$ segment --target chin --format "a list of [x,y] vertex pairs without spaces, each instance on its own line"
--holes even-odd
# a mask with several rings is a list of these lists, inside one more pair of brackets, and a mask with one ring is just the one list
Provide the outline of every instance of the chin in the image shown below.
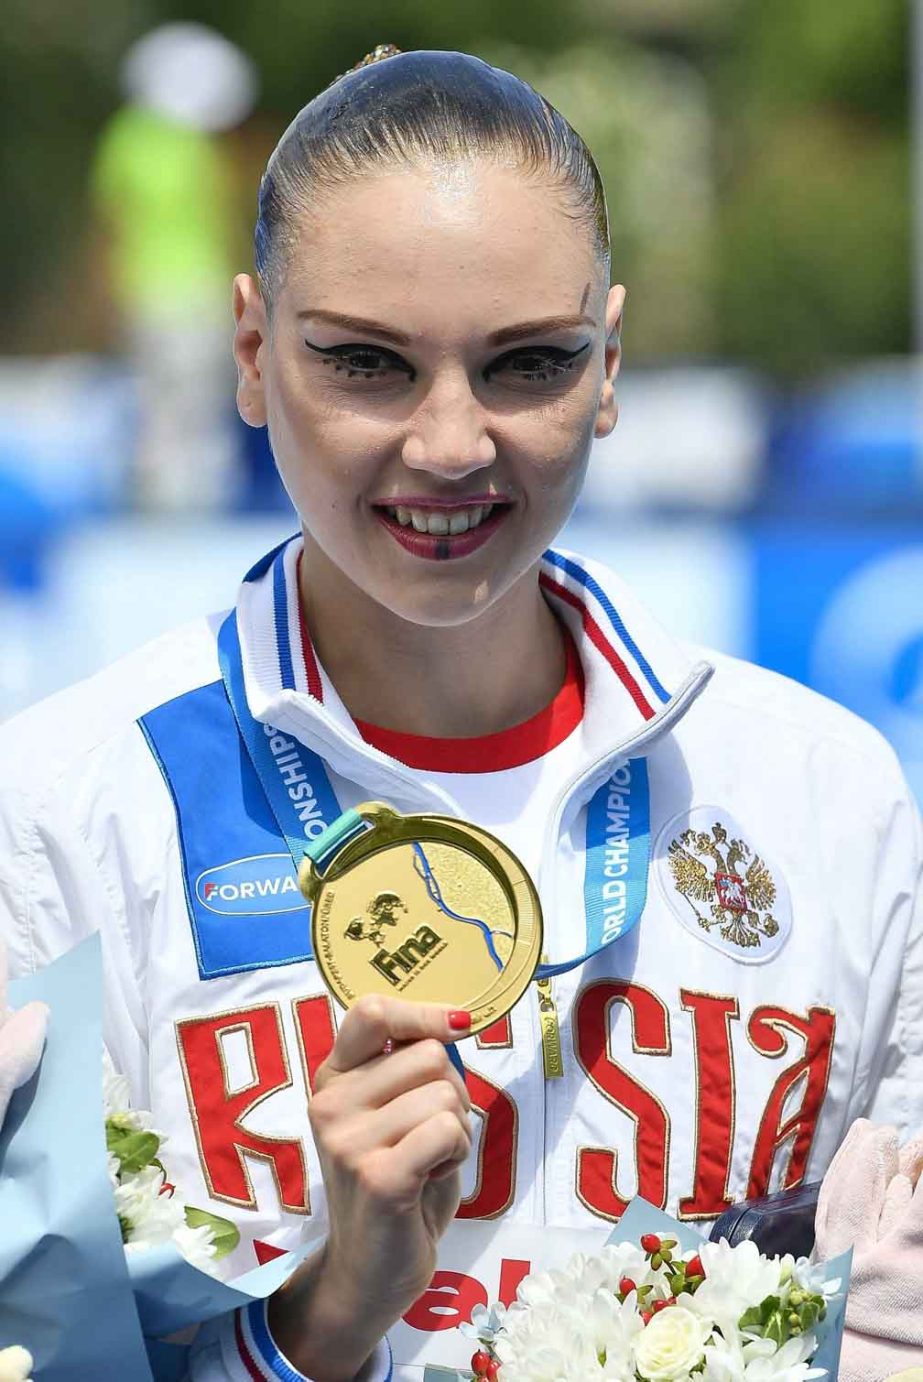
[[415,588],[408,582],[384,592],[380,587],[367,591],[377,602],[385,606],[397,617],[417,626],[439,628],[459,627],[476,619],[491,607],[511,582],[501,586],[486,575],[462,581],[419,580]]

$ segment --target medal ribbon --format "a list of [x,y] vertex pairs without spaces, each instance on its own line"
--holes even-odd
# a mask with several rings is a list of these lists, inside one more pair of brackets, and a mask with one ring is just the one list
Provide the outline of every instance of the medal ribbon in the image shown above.
[[611,943],[627,934],[639,922],[646,902],[651,843],[648,776],[646,759],[638,758],[629,760],[614,770],[610,778],[592,797],[587,808],[584,884],[584,903],[587,950],[583,955],[563,962],[539,964],[536,973],[538,979],[551,978],[582,965]]
[[[243,742],[292,857],[296,872],[307,854],[320,872],[341,848],[370,827],[354,809],[342,814],[321,758],[297,740],[253,718],[247,703],[236,615],[233,611],[222,624],[218,637],[219,661],[226,692]],[[621,765],[592,797],[587,808],[584,893],[586,952],[559,963],[540,964],[535,974],[538,979],[551,978],[582,965],[614,941],[626,935],[638,922],[645,906],[650,852],[649,792],[646,760],[638,757]]]

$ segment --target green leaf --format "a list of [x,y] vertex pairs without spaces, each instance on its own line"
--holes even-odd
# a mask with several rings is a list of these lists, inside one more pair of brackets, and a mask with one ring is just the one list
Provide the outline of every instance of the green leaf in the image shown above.
[[123,1130],[107,1122],[106,1133],[107,1149],[118,1159],[122,1173],[135,1173],[152,1164],[156,1159],[161,1141],[155,1133],[144,1131]]
[[186,1224],[192,1228],[206,1226],[212,1229],[217,1260],[226,1256],[236,1248],[240,1240],[240,1232],[232,1222],[203,1210],[187,1206],[185,1212]]
[[785,1322],[780,1311],[775,1311],[766,1324],[764,1330],[764,1337],[771,1340],[779,1347],[787,1340],[788,1332]]

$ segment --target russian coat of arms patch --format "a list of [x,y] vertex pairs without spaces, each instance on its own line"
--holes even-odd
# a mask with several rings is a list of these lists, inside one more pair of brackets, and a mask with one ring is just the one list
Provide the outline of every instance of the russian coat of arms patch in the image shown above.
[[787,887],[780,873],[723,809],[706,805],[674,819],[660,832],[655,853],[659,882],[671,909],[685,928],[719,950],[747,963],[761,963],[771,958],[781,947],[791,930],[791,906]]

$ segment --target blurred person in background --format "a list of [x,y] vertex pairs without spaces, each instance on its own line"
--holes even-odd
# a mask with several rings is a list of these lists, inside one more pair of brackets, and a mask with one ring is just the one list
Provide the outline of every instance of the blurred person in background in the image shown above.
[[258,90],[254,65],[240,50],[221,35],[199,24],[179,23],[159,27],[134,44],[123,62],[122,81],[127,103],[113,115],[101,134],[93,170],[93,195],[109,241],[110,286],[138,383],[139,427],[133,489],[136,503],[143,509],[177,511],[223,510],[233,505],[241,486],[240,462],[231,413],[233,374],[229,361],[230,317],[226,289],[232,270],[232,179],[218,134],[236,127],[251,113]]

